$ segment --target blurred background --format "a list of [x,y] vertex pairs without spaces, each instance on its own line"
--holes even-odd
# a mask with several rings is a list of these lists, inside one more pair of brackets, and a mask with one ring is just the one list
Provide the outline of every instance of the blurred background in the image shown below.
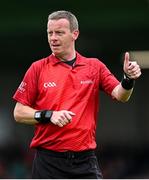
[[[148,78],[149,74],[149,61],[148,57],[149,45],[149,0],[127,0],[123,1],[115,0],[111,1],[107,0],[95,0],[89,1],[71,0],[52,1],[48,0],[40,1],[35,0],[25,1],[13,0],[11,1],[5,0],[0,1],[0,57],[1,61],[0,70],[0,178],[31,178],[31,167],[33,158],[34,150],[29,149],[29,145],[33,135],[33,126],[18,124],[14,121],[13,114],[13,109],[16,103],[11,99],[21,81],[26,71],[32,62],[41,58],[49,55],[50,51],[47,41],[46,27],[48,14],[54,11],[63,9],[71,11],[76,15],[79,21],[80,29],[80,36],[76,44],[77,49],[82,55],[90,57],[97,57],[106,64],[116,77],[120,80],[123,74],[122,65],[124,52],[128,51],[132,53],[132,59],[138,61],[142,68],[142,76],[137,80],[132,97],[128,103],[121,103],[114,101],[109,97],[103,93],[100,94],[100,111],[97,130],[97,154],[104,177],[108,179],[113,178],[149,178],[149,121],[148,116],[149,106],[148,102],[149,98],[148,92],[149,92]],[[133,56],[137,52],[141,52],[142,56]]]

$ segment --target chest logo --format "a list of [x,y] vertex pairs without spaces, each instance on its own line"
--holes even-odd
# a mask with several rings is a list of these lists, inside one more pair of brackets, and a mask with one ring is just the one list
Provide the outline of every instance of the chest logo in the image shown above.
[[81,80],[80,83],[83,84],[93,84],[93,81],[91,80]]
[[45,88],[49,88],[56,87],[57,86],[55,82],[45,82],[44,85]]

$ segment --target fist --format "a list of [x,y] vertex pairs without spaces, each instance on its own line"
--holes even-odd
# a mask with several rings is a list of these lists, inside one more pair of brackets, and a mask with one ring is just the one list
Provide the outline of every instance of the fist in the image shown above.
[[136,78],[140,77],[141,73],[141,71],[140,67],[137,63],[136,61],[130,61],[129,53],[127,52],[126,51],[125,55],[123,69],[125,73],[126,73],[129,78],[134,79],[138,79]]
[[56,125],[60,127],[62,127],[66,125],[72,121],[72,117],[76,114],[70,111],[64,110],[60,110],[62,111],[53,111],[51,119],[51,122]]

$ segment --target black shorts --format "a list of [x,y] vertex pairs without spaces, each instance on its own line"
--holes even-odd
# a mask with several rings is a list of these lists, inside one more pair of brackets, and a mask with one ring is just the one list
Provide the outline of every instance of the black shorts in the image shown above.
[[35,179],[99,179],[103,178],[102,175],[95,153],[93,150],[78,152],[56,152],[43,149],[38,149],[35,154],[35,157],[33,162],[32,173],[32,178]]

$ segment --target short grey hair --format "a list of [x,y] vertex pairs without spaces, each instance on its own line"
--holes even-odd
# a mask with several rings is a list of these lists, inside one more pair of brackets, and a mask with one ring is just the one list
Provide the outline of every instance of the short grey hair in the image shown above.
[[78,20],[77,19],[75,15],[68,11],[62,10],[59,11],[56,11],[50,14],[49,13],[48,20],[48,21],[51,20],[67,19],[69,22],[70,26],[70,30],[71,32],[75,30],[79,30]]

